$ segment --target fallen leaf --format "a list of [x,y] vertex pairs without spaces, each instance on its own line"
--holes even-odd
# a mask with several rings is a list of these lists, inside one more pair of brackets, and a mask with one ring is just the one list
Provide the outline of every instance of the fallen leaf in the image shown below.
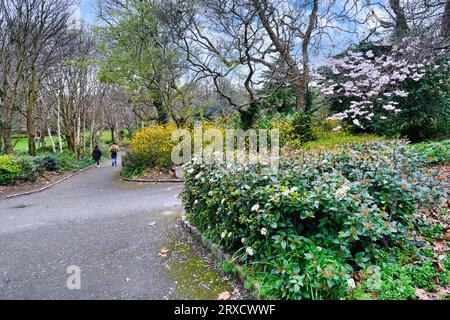
[[442,240],[443,241],[435,241],[433,246],[433,250],[436,252],[445,252],[447,248],[447,244],[446,241]]
[[169,250],[165,248],[162,248],[158,254],[158,255],[162,257],[166,257],[168,252],[169,252]]
[[433,262],[433,267],[435,268],[436,272],[440,273],[441,271],[442,273],[443,269],[439,262]]
[[444,236],[446,241],[450,241],[450,229],[448,229],[445,231],[445,235]]
[[418,289],[418,287],[415,291],[415,295],[421,300],[431,300],[430,294],[423,289]]
[[154,221],[148,224],[149,226],[153,226],[157,223]]
[[348,278],[350,279],[347,279],[348,286],[351,288],[355,288],[356,286],[355,282],[353,278]]
[[439,287],[437,288],[437,292],[440,294],[444,294],[442,295],[446,296],[450,295],[450,285],[446,285],[448,286]]
[[217,299],[220,300],[229,300],[231,296],[229,292],[228,291],[224,291],[226,292],[223,292],[219,294]]

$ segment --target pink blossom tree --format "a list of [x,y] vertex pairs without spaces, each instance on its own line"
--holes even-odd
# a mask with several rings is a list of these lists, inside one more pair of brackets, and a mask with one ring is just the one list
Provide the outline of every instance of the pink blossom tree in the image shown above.
[[447,52],[443,50],[438,52],[429,52],[421,50],[420,40],[416,38],[404,38],[402,42],[389,47],[385,46],[383,51],[375,54],[373,50],[359,51],[349,51],[338,57],[329,59],[320,66],[316,79],[321,86],[320,93],[326,99],[337,99],[339,103],[345,104],[344,110],[331,116],[330,119],[337,120],[350,120],[357,126],[362,127],[362,120],[370,121],[377,117],[383,120],[401,111],[401,100],[409,95],[402,88],[405,81],[418,81],[428,74],[426,72],[432,72],[440,68],[448,69],[449,65],[442,63],[442,58]]

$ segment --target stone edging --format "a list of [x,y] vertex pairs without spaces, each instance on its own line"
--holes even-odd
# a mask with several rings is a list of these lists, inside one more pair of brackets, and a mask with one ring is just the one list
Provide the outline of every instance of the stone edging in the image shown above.
[[37,193],[41,192],[50,188],[68,179],[72,178],[72,177],[88,170],[94,167],[94,165],[90,165],[90,166],[84,168],[65,177],[50,184],[38,189],[29,191],[22,193],[14,194],[6,196],[5,199],[8,199],[26,195]]
[[182,183],[185,181],[182,179],[169,179],[165,180],[161,179],[153,179],[149,180],[139,179],[134,179],[122,178],[123,181],[131,182],[146,183]]
[[[209,239],[202,235],[198,228],[190,224],[187,220],[183,219],[182,222],[182,227],[188,232],[192,234],[194,238],[200,242],[203,246],[207,248],[216,259],[220,262],[227,260],[229,260],[231,256],[220,249],[218,245],[214,243]],[[246,277],[243,271],[243,267],[234,261],[232,262],[236,269],[236,275],[241,282],[244,283],[246,279]],[[256,284],[254,284],[251,293],[254,298],[260,299],[258,292],[258,288]]]

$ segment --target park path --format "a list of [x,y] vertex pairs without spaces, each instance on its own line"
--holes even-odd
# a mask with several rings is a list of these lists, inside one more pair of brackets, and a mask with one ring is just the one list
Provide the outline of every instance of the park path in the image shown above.
[[[165,275],[163,258],[158,257],[158,253],[170,236],[170,232],[181,213],[181,205],[178,194],[183,186],[176,184],[138,185],[121,181],[119,177],[120,167],[111,167],[109,162],[104,162],[100,168],[93,168],[47,190],[41,193],[10,199],[0,200],[0,299],[166,299],[174,286],[173,282]],[[81,269],[81,290],[71,290],[67,289],[67,268],[73,264]]]

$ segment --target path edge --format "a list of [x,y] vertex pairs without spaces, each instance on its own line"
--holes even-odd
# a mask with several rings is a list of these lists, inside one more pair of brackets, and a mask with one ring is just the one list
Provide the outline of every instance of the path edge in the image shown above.
[[[205,248],[220,262],[222,262],[230,259],[231,255],[223,251],[218,245],[214,243],[208,238],[201,234],[201,233],[197,227],[193,225],[187,220],[184,214],[181,219],[181,224],[184,229],[189,233]],[[242,284],[244,284],[247,278],[245,274],[241,265],[234,261],[230,261],[236,269],[235,275]],[[254,284],[250,290],[250,294],[257,300],[261,300],[257,284]]]
[[124,177],[120,178],[124,181],[128,182],[147,183],[183,183],[184,181],[184,179],[169,179],[165,180],[153,179],[148,180],[140,179],[135,179],[123,178]]
[[71,174],[52,183],[41,188],[34,190],[29,191],[22,193],[14,194],[6,196],[5,199],[9,199],[27,195],[38,193],[46,190],[60,183],[73,177],[74,176],[86,171],[94,167],[94,165],[89,165],[91,166],[86,167]]

